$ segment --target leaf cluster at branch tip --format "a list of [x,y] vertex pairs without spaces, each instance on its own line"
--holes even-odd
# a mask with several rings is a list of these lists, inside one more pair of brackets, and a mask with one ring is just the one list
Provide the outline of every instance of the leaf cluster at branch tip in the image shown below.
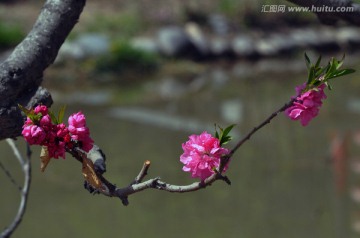
[[353,69],[340,69],[343,64],[343,63],[345,56],[345,54],[340,61],[335,58],[333,56],[325,67],[320,66],[321,61],[321,57],[320,55],[315,64],[313,64],[307,54],[305,52],[305,60],[308,71],[308,75],[307,86],[305,90],[306,91],[313,88],[316,88],[322,84],[325,83],[327,87],[331,90],[332,89],[328,81],[330,79],[343,76],[349,74],[353,73],[356,71]]
[[[230,131],[232,130],[235,125],[236,124],[233,124],[229,126],[224,129],[218,125],[215,124],[215,138],[219,139],[220,143],[220,147],[221,146],[225,144],[226,144],[233,139],[233,137],[229,135]],[[218,130],[219,128],[219,132]]]
[[18,106],[23,113],[29,118],[30,118],[32,122],[36,123],[36,122],[40,121],[42,115],[40,114],[36,114],[34,110],[35,109],[28,109],[25,107],[19,104],[18,105]]

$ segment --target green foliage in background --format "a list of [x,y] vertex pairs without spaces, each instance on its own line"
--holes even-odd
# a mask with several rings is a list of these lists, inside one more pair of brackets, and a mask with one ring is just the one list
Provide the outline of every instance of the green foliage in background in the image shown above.
[[121,13],[115,14],[104,15],[100,15],[94,16],[94,20],[90,23],[87,30],[91,32],[108,32],[113,35],[117,35],[123,37],[129,37],[133,36],[137,34],[144,29],[144,24],[140,15],[134,10],[129,9]]
[[112,43],[110,54],[102,57],[97,61],[97,69],[100,71],[110,71],[114,72],[121,73],[132,71],[142,73],[151,72],[157,69],[159,64],[159,60],[158,55],[145,51],[135,48],[126,40],[120,40]]
[[0,49],[4,49],[15,46],[16,45],[25,37],[25,35],[20,27],[16,25],[7,24],[3,23],[0,23]]
[[230,0],[220,0],[218,4],[218,8],[221,12],[226,14],[232,16],[238,12],[242,10],[240,8],[239,10],[240,5],[238,1]]

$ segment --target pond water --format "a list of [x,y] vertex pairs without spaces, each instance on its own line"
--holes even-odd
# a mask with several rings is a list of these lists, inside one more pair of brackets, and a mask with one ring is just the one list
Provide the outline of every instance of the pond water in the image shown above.
[[[311,122],[308,127],[304,127],[280,114],[268,125],[257,133],[237,151],[232,160],[227,174],[232,182],[231,187],[220,181],[203,190],[194,193],[172,194],[161,191],[147,190],[130,197],[130,206],[124,207],[118,199],[89,194],[84,190],[80,164],[68,155],[66,159],[53,160],[43,174],[39,171],[38,148],[33,148],[33,180],[27,212],[23,221],[13,237],[26,237],[30,234],[40,237],[183,237],[304,238],[324,238],[357,237],[353,227],[360,213],[360,209],[351,197],[351,189],[357,186],[360,176],[350,169],[353,160],[348,160],[343,173],[335,173],[330,151],[333,135],[349,135],[350,158],[359,155],[350,133],[360,130],[360,86],[358,74],[335,80],[319,116]],[[182,172],[179,157],[182,152],[181,145],[191,133],[199,133],[206,129],[212,133],[214,122],[224,126],[236,123],[233,135],[236,141],[285,103],[294,92],[294,86],[300,84],[307,76],[303,69],[302,72],[254,72],[243,77],[230,76],[223,80],[209,80],[213,75],[207,74],[202,81],[192,82],[174,81],[185,86],[180,90],[172,91],[165,97],[152,89],[161,87],[171,80],[159,80],[145,84],[143,94],[135,96],[146,99],[128,103],[105,102],[89,105],[81,101],[67,107],[67,114],[81,110],[86,114],[93,138],[106,153],[108,170],[105,177],[121,186],[128,185],[137,174],[145,160],[152,160],[148,178],[160,176],[165,181],[176,184],[188,184],[193,182],[188,173]],[[1,170],[0,183],[3,190],[0,221],[1,226],[7,225],[17,210],[19,194]],[[17,163],[5,142],[1,142],[0,148],[2,152],[1,161],[21,184],[21,176]],[[114,87],[108,87],[111,97],[123,91]],[[348,177],[347,183],[338,185],[339,176]],[[53,108],[58,108],[62,102],[59,98]],[[67,95],[54,89],[64,99]]]

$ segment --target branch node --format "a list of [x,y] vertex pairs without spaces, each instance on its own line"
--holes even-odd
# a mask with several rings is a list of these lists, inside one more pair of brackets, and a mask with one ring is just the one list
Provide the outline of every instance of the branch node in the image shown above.
[[155,178],[154,178],[152,183],[151,186],[153,188],[159,189],[160,190],[164,190],[166,187],[166,183],[161,181],[160,178],[161,177],[157,177]]
[[99,194],[100,192],[100,191],[96,189],[85,180],[84,181],[84,188],[88,191],[90,192],[88,193],[95,195],[95,194]]
[[[217,179],[221,180],[225,182],[229,185],[231,185],[231,183],[230,179],[226,176],[222,175],[219,171],[215,169],[214,171],[215,171]],[[225,157],[223,161],[221,162],[224,162],[225,166],[227,162],[228,164],[228,162],[230,158],[231,157]]]
[[[209,186],[212,184],[208,184],[208,185],[204,182],[206,181],[201,180],[199,183],[199,187],[202,188],[206,188],[204,187]],[[216,172],[217,173],[218,173],[217,169]]]
[[123,205],[125,206],[129,205],[129,203],[128,196],[121,196],[119,197],[122,202]]

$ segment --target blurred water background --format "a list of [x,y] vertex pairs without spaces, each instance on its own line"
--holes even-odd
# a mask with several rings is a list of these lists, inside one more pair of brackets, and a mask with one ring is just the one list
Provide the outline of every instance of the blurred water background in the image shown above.
[[[165,1],[144,1],[138,3],[126,2],[89,1],[78,25],[70,37],[61,58],[46,71],[43,85],[53,94],[55,111],[63,104],[67,104],[67,116],[80,110],[84,112],[93,138],[106,154],[108,170],[105,176],[119,186],[125,186],[133,180],[146,159],[152,162],[148,178],[160,176],[165,181],[175,184],[188,184],[194,181],[187,173],[182,172],[179,157],[182,152],[181,145],[192,133],[213,132],[215,123],[225,126],[236,123],[233,133],[235,142],[289,100],[294,93],[294,86],[306,81],[307,75],[303,55],[305,50],[314,58],[320,54],[324,54],[324,62],[332,56],[340,58],[346,53],[345,66],[359,69],[359,56],[356,36],[360,30],[341,23],[337,28],[321,26],[312,14],[260,14],[262,3],[258,1],[171,1],[171,6]],[[231,187],[220,181],[201,191],[184,194],[172,194],[161,191],[147,190],[130,197],[130,206],[124,207],[118,199],[89,194],[84,188],[80,164],[68,155],[66,159],[53,160],[43,174],[39,169],[39,148],[32,148],[33,177],[27,212],[20,226],[13,237],[133,237],[199,237],[288,238],[332,238],[357,237],[360,231],[359,147],[360,83],[356,73],[347,77],[335,79],[319,116],[305,128],[281,114],[240,148],[233,158],[227,173],[232,182]],[[199,57],[179,55],[166,56],[135,50],[131,47],[133,38],[156,35],[156,30],[168,25],[182,27],[190,21],[210,34],[209,25],[201,22],[216,14],[227,20],[219,29],[229,28],[228,33],[215,33],[225,38],[240,32],[261,41],[265,32],[286,34],[294,23],[295,30],[304,29],[315,33],[319,27],[328,32],[336,32],[346,29],[355,34],[348,43],[334,41],[318,44],[306,45],[294,50],[261,55],[259,49],[269,49],[264,40],[252,55],[228,55]],[[20,2],[0,6],[2,24],[22,24],[26,33],[30,19],[35,19],[42,2],[38,1]],[[6,226],[12,219],[17,209],[19,198],[18,190],[0,170],[0,181],[2,192],[0,207],[0,227]],[[0,144],[1,161],[21,185],[22,175],[10,148],[3,140]],[[10,9],[24,9],[24,16],[16,18],[6,13]],[[86,47],[77,45],[85,35]],[[19,137],[19,146],[25,151],[24,142]],[[94,47],[86,48],[89,41],[96,42]],[[266,4],[277,4],[281,1],[267,1]],[[89,54],[84,48],[97,51]],[[69,56],[68,52],[81,53]],[[202,56],[199,50],[195,56]],[[273,30],[268,27],[276,24]]]

